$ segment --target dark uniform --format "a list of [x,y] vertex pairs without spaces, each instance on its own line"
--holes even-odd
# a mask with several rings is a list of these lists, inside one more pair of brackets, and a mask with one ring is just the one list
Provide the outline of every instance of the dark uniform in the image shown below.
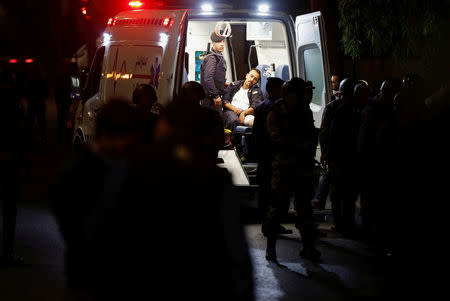
[[319,134],[319,141],[322,155],[326,158],[327,154],[328,154],[329,136],[330,127],[334,117],[337,108],[341,103],[340,98],[336,98],[327,104],[324,110],[321,124]]
[[212,49],[212,52],[204,57],[202,61],[200,69],[201,69],[200,83],[204,88],[206,97],[201,104],[208,107],[214,108],[214,103],[213,99],[223,95],[225,87],[226,79],[226,62],[224,56],[220,53]]
[[289,112],[284,102],[280,102],[275,109],[268,114],[267,119],[267,125],[273,151],[272,172],[272,178],[271,182],[273,199],[263,231],[264,235],[268,237],[275,236],[279,227],[280,219],[286,211],[291,196],[294,195],[295,199],[295,208],[298,213],[295,226],[299,229],[305,247],[312,247],[315,240],[315,231],[311,201],[314,194],[313,177],[314,159],[317,136],[312,113],[309,107],[299,107],[290,111]]
[[345,102],[336,109],[336,113],[330,128],[330,137],[328,158],[330,165],[334,167],[335,177],[334,188],[336,194],[332,201],[333,215],[335,225],[338,230],[345,235],[354,233],[355,227],[355,216],[356,202],[359,192],[359,164],[357,148],[358,139],[360,124],[360,112],[357,106],[351,102]]
[[[223,106],[227,103],[231,103],[235,94],[237,93],[244,84],[245,80],[240,80],[232,83],[225,89],[225,93],[223,97]],[[262,91],[258,85],[254,85],[250,88],[249,88],[247,93],[249,101],[249,107],[255,109],[257,105],[259,105],[262,101]],[[223,112],[223,116],[225,127],[233,132],[234,132],[235,128],[239,125],[239,119],[238,115],[234,112],[230,110],[226,110]]]
[[267,130],[267,116],[281,99],[281,98],[276,100],[266,99],[255,108],[255,119],[252,131],[254,136],[255,146],[257,150],[256,156],[258,165],[257,170],[257,181],[259,185],[258,188],[259,195],[258,197],[259,203],[258,205],[261,211],[263,217],[265,217],[267,213],[266,211],[268,207],[270,199],[271,175],[271,166],[272,154],[269,134]]

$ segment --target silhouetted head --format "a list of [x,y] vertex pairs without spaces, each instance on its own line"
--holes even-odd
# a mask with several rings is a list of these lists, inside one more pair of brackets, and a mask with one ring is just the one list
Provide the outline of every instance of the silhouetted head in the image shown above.
[[198,105],[201,100],[205,98],[205,94],[203,86],[199,83],[195,81],[189,81],[185,83],[184,83],[180,91],[180,95],[179,100],[184,101],[190,102],[190,103]]
[[305,105],[304,100],[305,89],[306,87],[305,82],[302,78],[295,77],[290,80],[284,83],[282,88],[283,100],[289,108],[296,107],[294,106],[301,105]]
[[362,107],[363,107],[368,104],[369,100],[369,86],[364,83],[359,83],[355,85],[354,90],[354,97],[357,104],[358,105]]
[[94,146],[96,150],[110,158],[114,159],[123,157],[131,145],[137,141],[138,137],[138,116],[135,109],[127,100],[120,98],[112,98],[102,107],[98,113],[96,120],[96,135],[94,143]]
[[412,73],[408,73],[402,80],[402,87],[404,88],[423,89],[424,85],[424,81],[422,77],[417,74]]
[[275,100],[282,97],[282,87],[285,81],[280,78],[276,77],[268,77],[267,80],[266,86],[266,90],[269,96],[269,99]]
[[345,97],[352,97],[354,90],[355,82],[353,78],[344,78],[340,83],[339,88],[339,94]]
[[133,92],[132,99],[132,103],[135,104],[150,107],[155,103],[157,102],[157,95],[155,90],[151,85],[145,84],[140,84],[139,83]]

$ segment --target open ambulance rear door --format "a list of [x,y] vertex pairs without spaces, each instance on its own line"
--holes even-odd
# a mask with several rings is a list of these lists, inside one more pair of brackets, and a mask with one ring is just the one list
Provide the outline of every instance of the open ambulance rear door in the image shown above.
[[296,39],[298,66],[299,76],[307,81],[311,81],[315,88],[313,91],[313,98],[310,106],[313,113],[316,127],[319,129],[323,111],[331,96],[330,72],[326,41],[326,35],[324,21],[320,11],[298,16],[297,15],[295,22]]

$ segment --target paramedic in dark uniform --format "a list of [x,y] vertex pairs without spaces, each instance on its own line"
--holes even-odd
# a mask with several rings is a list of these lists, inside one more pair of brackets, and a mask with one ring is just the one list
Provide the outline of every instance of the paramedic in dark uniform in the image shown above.
[[206,96],[202,103],[203,106],[214,108],[220,112],[222,111],[222,97],[226,84],[226,61],[222,54],[225,46],[225,37],[219,36],[214,31],[211,35],[212,47],[212,51],[203,58],[200,69],[201,69],[200,82],[204,88]]

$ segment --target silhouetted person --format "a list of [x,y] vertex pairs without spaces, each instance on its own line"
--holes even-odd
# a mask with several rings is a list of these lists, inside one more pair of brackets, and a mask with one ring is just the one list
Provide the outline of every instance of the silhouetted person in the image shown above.
[[338,75],[331,75],[331,82],[332,94],[330,100],[326,105],[322,116],[322,120],[321,125],[319,129],[319,143],[321,150],[321,155],[320,159],[323,169],[320,173],[317,191],[312,204],[313,208],[320,209],[324,209],[326,204],[327,199],[330,192],[330,179],[328,171],[327,160],[327,145],[328,141],[329,129],[331,122],[334,117],[335,108],[336,109],[340,103],[339,98],[339,87],[340,81]]
[[55,98],[57,113],[57,141],[60,143],[70,143],[73,135],[71,129],[67,127],[67,122],[70,109],[72,103],[71,94],[72,81],[71,76],[76,75],[78,70],[77,69],[77,65],[73,63],[69,64],[64,64],[58,74],[56,79],[55,88]]
[[139,84],[133,92],[132,97],[132,103],[136,105],[138,116],[139,123],[138,128],[141,134],[142,142],[145,143],[152,143],[154,138],[153,136],[154,132],[154,128],[159,115],[164,114],[165,110],[158,102],[157,94],[155,89],[151,85],[145,84]]
[[[152,294],[160,292],[165,299],[177,299],[191,297],[197,300],[209,300],[213,294],[215,300],[253,300],[253,289],[252,268],[247,245],[239,217],[239,203],[229,201],[237,197],[228,170],[216,166],[216,159],[223,139],[216,140],[216,115],[211,114],[211,109],[193,105],[187,101],[176,100],[167,106],[167,114],[158,120],[155,135],[155,144],[134,158],[138,158],[131,174],[127,198],[132,199],[136,196],[138,209],[131,213],[137,225],[144,223],[144,236],[152,245],[142,251],[152,260],[142,263],[158,277],[153,281]],[[148,279],[142,279],[142,289],[148,288]],[[177,290],[169,289],[173,284],[175,270]],[[166,233],[177,233],[181,234],[175,239]],[[136,241],[143,240],[138,235]]]
[[300,256],[312,260],[318,260],[321,254],[315,247],[317,237],[311,204],[314,194],[313,177],[314,159],[317,142],[317,136],[312,113],[308,102],[305,98],[305,82],[300,78],[294,78],[283,85],[283,98],[273,110],[268,114],[267,121],[268,131],[273,151],[272,166],[271,195],[272,199],[269,212],[263,228],[263,232],[267,239],[266,260],[277,262],[276,249],[276,242],[281,218],[285,214],[286,203],[293,195],[297,214],[295,226],[300,232],[303,244]]
[[317,192],[313,201],[314,208],[320,209],[324,208],[329,194],[331,204],[333,204],[333,200],[336,196],[334,186],[332,182],[336,180],[336,173],[332,166],[328,164],[330,137],[330,130],[333,119],[334,119],[336,110],[342,103],[339,91],[339,79],[336,75],[332,75],[332,90],[334,95],[326,105],[322,117],[321,125],[319,129],[319,143],[321,151],[320,161],[324,169],[320,174]]
[[0,72],[0,109],[2,113],[2,117],[0,120],[0,128],[4,129],[3,137],[0,142],[0,201],[2,204],[2,242],[1,249],[0,266],[18,266],[23,265],[23,258],[16,256],[14,252],[16,222],[17,210],[17,202],[20,197],[20,169],[23,163],[23,111],[19,103],[15,88],[15,82],[14,75],[6,71]]
[[[389,131],[393,137],[394,146],[391,150],[390,157],[394,160],[393,173],[397,175],[395,181],[397,190],[393,192],[397,202],[391,206],[392,217],[391,238],[394,252],[399,252],[398,257],[406,256],[408,252],[408,240],[412,239],[411,234],[417,231],[421,233],[417,250],[421,250],[425,254],[429,254],[429,247],[434,244],[434,230],[431,226],[434,222],[427,202],[431,192],[435,190],[435,183],[433,175],[434,165],[430,163],[430,159],[435,157],[434,144],[441,144],[439,139],[435,140],[432,126],[431,113],[425,104],[424,81],[419,75],[409,74],[404,80],[402,89],[396,96],[394,100],[395,107],[394,114],[394,120]],[[406,236],[401,229],[407,215],[413,217],[416,221]],[[408,204],[404,206],[400,204]]]
[[46,105],[46,101],[49,96],[49,90],[48,83],[44,76],[39,64],[34,62],[29,68],[26,75],[24,87],[24,97],[27,102],[27,123],[28,139],[31,144],[32,140],[32,136],[35,119],[37,119],[40,135],[40,140],[43,145],[47,143]]
[[[188,81],[181,88],[179,97],[174,100],[173,104],[168,105],[171,107],[175,105],[178,108],[186,108],[186,115],[193,109],[198,110],[198,114],[191,117],[196,118],[206,118],[205,112],[212,115],[202,122],[199,120],[191,120],[196,125],[201,125],[211,127],[210,129],[195,129],[201,137],[204,134],[213,135],[206,139],[212,139],[214,146],[214,148],[218,150],[223,148],[226,138],[223,126],[223,121],[219,112],[213,108],[202,106],[201,103],[205,96],[203,88],[200,83],[193,81]],[[179,120],[184,120],[189,116],[184,116]],[[180,127],[189,126],[190,125],[180,125]],[[176,112],[182,112],[182,110],[176,110]]]
[[[257,169],[258,197],[258,205],[261,216],[264,222],[270,207],[271,177],[272,150],[271,148],[270,137],[267,128],[267,115],[275,106],[277,102],[281,101],[283,81],[281,78],[271,77],[267,79],[266,90],[269,97],[255,107],[255,120],[252,131],[255,143],[256,155],[258,164]],[[284,234],[291,233],[291,230],[287,230],[283,228],[280,228],[280,233]]]
[[336,109],[335,115],[330,127],[328,157],[328,163],[330,168],[335,172],[334,184],[335,196],[332,205],[333,217],[336,229],[346,236],[351,236],[355,234],[355,218],[356,202],[359,192],[359,164],[357,154],[357,147],[358,135],[360,124],[360,108],[356,103],[353,96],[354,86],[354,80],[350,78],[345,78],[340,85],[340,91],[342,104]]
[[180,91],[179,100],[181,101],[185,101],[193,104],[194,105],[201,105],[201,101],[205,98],[205,94],[204,89],[201,84],[195,81],[189,81],[185,83],[184,83]]
[[[388,171],[391,167],[386,162],[392,163],[388,154],[394,146],[386,131],[389,131],[390,125],[392,121],[394,108],[393,101],[396,91],[390,81],[386,79],[381,86],[378,96],[367,104],[361,114],[361,122],[358,140],[358,154],[360,162],[361,180],[361,212],[364,229],[371,243],[379,244],[380,240],[387,235],[383,232],[390,231],[385,226],[386,214],[390,209],[390,203],[394,201],[390,197],[392,194],[394,179],[390,179],[391,175]],[[364,85],[360,86],[360,94],[355,86],[355,98],[362,97],[367,98],[368,89],[364,88]]]
[[[99,111],[96,121],[95,140],[90,144],[85,146],[68,165],[63,169],[52,190],[50,197],[52,210],[65,243],[65,269],[66,283],[69,295],[80,296],[80,299],[97,297],[100,301],[113,288],[117,288],[118,294],[122,293],[123,277],[129,277],[127,268],[130,251],[128,237],[132,234],[127,226],[130,218],[122,213],[122,203],[125,199],[122,195],[130,164],[130,153],[136,149],[139,141],[136,110],[126,100],[118,99],[110,99]],[[81,181],[82,185],[79,189],[75,185]]]

